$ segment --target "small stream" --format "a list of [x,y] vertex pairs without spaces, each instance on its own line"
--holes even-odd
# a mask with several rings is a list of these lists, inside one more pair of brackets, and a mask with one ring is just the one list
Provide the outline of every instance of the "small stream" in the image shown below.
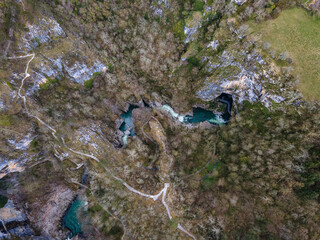
[[[212,111],[199,107],[194,107],[192,115],[181,115],[175,112],[171,106],[167,105],[163,105],[160,107],[154,107],[169,113],[173,118],[181,123],[186,124],[196,124],[207,121],[211,124],[216,125],[222,125],[228,123],[231,117],[231,113],[232,107],[233,102],[232,95],[223,93],[218,97],[216,99],[217,102],[222,103],[226,105],[224,112],[220,114],[216,114]],[[131,104],[130,105],[128,111],[121,114],[121,117],[123,121],[119,128],[124,134],[122,138],[123,146],[127,145],[127,140],[129,136],[135,136],[134,127],[134,123],[132,115],[132,111],[139,107]]]
[[[90,158],[98,162],[100,161],[96,156],[77,151],[67,146],[63,137],[57,137],[56,134],[57,131],[52,127],[38,117],[30,113],[27,106],[27,100],[26,96],[21,94],[21,91],[23,87],[25,80],[31,76],[28,72],[30,62],[34,59],[35,53],[27,55],[14,57],[8,57],[8,59],[20,59],[24,58],[31,57],[29,61],[27,62],[24,73],[25,75],[21,82],[18,92],[18,97],[23,99],[23,105],[27,114],[33,118],[37,119],[39,122],[50,130],[53,137],[57,140],[61,140],[63,144],[70,152],[83,156]],[[86,205],[88,203],[81,201],[78,197],[72,204],[67,211],[63,219],[63,226],[64,226],[71,230],[71,232],[68,238],[69,239],[81,232],[81,225],[79,221],[77,216],[81,207]],[[170,186],[170,183],[165,183],[163,189],[156,195],[151,195],[143,193],[139,191],[128,185],[125,181],[118,177],[113,175],[110,169],[104,167],[107,172],[116,180],[122,183],[126,188],[132,192],[148,198],[151,198],[155,201],[162,195],[161,201],[167,211],[167,215],[171,221],[172,218],[169,207],[165,200],[167,191]],[[184,228],[178,222],[178,229],[186,234],[196,240],[195,236],[194,236],[188,231]],[[123,239],[126,233],[125,229],[122,238]]]

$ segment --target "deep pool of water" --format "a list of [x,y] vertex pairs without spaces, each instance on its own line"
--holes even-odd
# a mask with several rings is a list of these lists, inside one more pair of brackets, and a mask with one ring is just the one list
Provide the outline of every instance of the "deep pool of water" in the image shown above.
[[[218,97],[217,96],[216,101],[222,103],[226,105],[225,111],[221,114],[215,114],[211,111],[199,107],[193,108],[192,116],[190,115],[181,115],[177,113],[168,105],[164,105],[158,108],[169,113],[170,113],[172,117],[182,123],[190,123],[195,124],[207,121],[212,124],[219,125],[226,124],[230,120],[231,116],[231,112],[233,101],[232,95],[223,93]],[[123,119],[123,123],[121,125],[119,129],[125,134],[122,138],[123,144],[126,145],[127,143],[128,136],[135,136],[133,119],[132,116],[132,111],[139,106],[130,105],[128,111],[121,114],[121,118]],[[128,129],[130,133],[125,133]]]
[[119,129],[123,132],[126,132],[124,131],[129,130],[130,132],[129,136],[133,136],[135,135],[134,130],[134,125],[132,116],[132,112],[135,108],[139,108],[137,106],[131,105],[130,104],[128,111],[124,113],[121,114],[121,118],[123,119],[123,123],[121,125]]
[[[133,119],[132,116],[132,112],[135,108],[139,108],[138,107],[134,105],[130,105],[128,111],[123,113],[120,115],[123,120],[123,123],[120,125],[119,130],[121,130],[124,134],[122,138],[123,145],[127,145],[127,142],[128,136],[135,136]],[[128,131],[129,129],[129,134],[125,133],[127,129]]]
[[77,214],[80,209],[83,205],[83,201],[82,201],[78,198],[74,200],[72,204],[66,212],[64,217],[63,220],[63,226],[69,229],[72,232],[68,235],[70,239],[76,235],[81,232],[81,225],[77,217]]
[[193,112],[191,117],[191,115],[181,115],[175,112],[174,111],[169,105],[162,105],[161,109],[170,113],[172,117],[176,119],[182,123],[189,123],[196,124],[198,123],[207,121],[212,124],[220,125],[225,124],[230,120],[231,116],[231,111],[233,102],[232,95],[224,93],[223,93],[218,97],[216,99],[217,101],[226,105],[225,109],[223,113],[224,114],[214,114],[212,111],[204,109],[200,107],[193,108]]
[[207,121],[212,124],[218,124],[218,125],[227,123],[226,122],[226,120],[222,117],[213,113],[214,112],[198,107],[193,109],[193,116],[187,115],[184,118],[184,122],[187,123],[191,123],[196,124],[202,122]]

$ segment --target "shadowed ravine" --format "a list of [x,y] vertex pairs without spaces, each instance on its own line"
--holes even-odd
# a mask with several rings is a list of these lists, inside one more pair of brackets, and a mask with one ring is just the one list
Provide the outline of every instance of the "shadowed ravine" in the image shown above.
[[[197,124],[203,122],[208,122],[213,125],[222,125],[228,123],[231,117],[231,112],[233,101],[231,94],[222,93],[219,97],[216,98],[217,102],[225,104],[226,106],[224,113],[220,115],[216,114],[209,110],[199,107],[194,107],[192,115],[181,115],[175,112],[171,106],[167,105],[163,105],[160,107],[156,107],[165,112],[168,112],[174,119],[183,124]],[[121,114],[121,117],[123,121],[119,128],[124,134],[122,138],[122,142],[125,147],[127,144],[127,138],[130,136],[135,136],[134,127],[134,120],[132,114],[133,110],[140,107],[130,104],[130,105],[127,111]]]
[[[22,81],[18,91],[18,97],[23,99],[25,110],[28,115],[36,119],[43,125],[47,127],[51,132],[54,138],[71,152],[80,155],[87,157],[99,162],[98,158],[92,155],[83,153],[72,149],[68,147],[65,143],[64,138],[56,136],[56,130],[38,117],[30,113],[30,112],[27,106],[27,101],[26,96],[22,95],[21,92],[25,81],[30,75],[28,72],[30,63],[35,58],[35,53],[22,56],[7,57],[9,59],[21,59],[31,57],[26,65],[25,71],[25,75]],[[105,170],[116,180],[122,183],[128,190],[141,196],[153,199],[154,201],[158,200],[161,195],[162,195],[161,203],[165,206],[170,221],[172,218],[169,207],[165,201],[167,191],[170,186],[170,183],[164,183],[164,187],[159,193],[155,195],[151,195],[143,193],[135,189],[129,185],[123,180],[121,178],[117,177],[112,174],[111,170],[105,167]],[[186,230],[178,223],[178,229],[194,239],[196,237]],[[126,230],[124,228],[124,235],[122,238],[123,240],[125,236]]]

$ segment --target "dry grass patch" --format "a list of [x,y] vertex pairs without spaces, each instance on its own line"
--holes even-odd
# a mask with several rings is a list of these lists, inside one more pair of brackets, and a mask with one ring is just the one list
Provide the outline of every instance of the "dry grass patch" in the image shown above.
[[261,41],[268,42],[271,44],[271,48],[279,54],[284,52],[288,52],[293,61],[294,71],[295,75],[299,76],[300,82],[298,87],[307,100],[320,100],[320,19],[309,15],[304,9],[298,8],[294,8],[283,11],[278,18],[264,22],[259,24],[255,23],[250,23],[252,30],[252,34],[261,34]]

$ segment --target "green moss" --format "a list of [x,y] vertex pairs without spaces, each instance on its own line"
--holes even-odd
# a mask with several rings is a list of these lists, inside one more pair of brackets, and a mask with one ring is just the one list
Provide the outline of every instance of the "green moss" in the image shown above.
[[193,67],[200,68],[201,66],[201,62],[196,56],[192,56],[188,58],[187,57],[188,66],[187,64],[188,71],[191,71]]
[[102,230],[106,236],[113,236],[112,238],[113,240],[115,236],[115,239],[120,239],[123,234],[123,231],[121,227],[117,225],[111,226],[113,227],[109,230],[108,230],[109,228],[108,227],[104,225]]
[[237,14],[240,14],[245,11],[246,7],[247,7],[246,4],[244,4],[240,6],[237,5]]
[[35,45],[40,46],[41,44],[40,40],[38,40],[40,39],[36,37],[32,39],[31,38],[31,43],[32,41]]
[[280,67],[284,67],[289,65],[287,61],[282,60],[278,59],[277,58],[274,62]]
[[35,138],[31,141],[30,146],[30,150],[31,152],[35,152],[41,148],[40,141],[36,138]]
[[110,214],[106,211],[104,211],[102,215],[102,222],[107,222],[108,218],[109,220]]
[[144,19],[148,21],[150,20],[149,13],[147,11],[144,16]]
[[75,15],[79,15],[80,8],[82,7],[82,1],[76,0],[71,0],[73,7],[73,12]]
[[269,13],[272,13],[273,11],[276,7],[276,5],[274,3],[270,8]]
[[239,161],[240,159],[240,163],[247,163],[245,164],[249,163],[249,157],[245,156],[241,156],[243,157],[240,157]]
[[184,31],[185,21],[182,19],[180,20],[174,25],[173,30],[175,36],[180,39],[180,41],[184,42],[185,36]]
[[[256,103],[251,103],[248,101],[244,101],[243,104],[243,108],[242,110],[247,113],[243,115],[245,122],[248,122],[248,127],[253,130],[257,130],[259,134],[265,134],[268,130],[268,126],[265,124],[271,116],[271,113],[268,108],[263,105],[263,104],[258,102]],[[273,120],[275,120],[276,115],[277,114],[273,113]]]
[[52,79],[48,77],[47,76],[46,81],[45,83],[41,83],[40,86],[40,90],[45,91],[50,89],[60,81],[56,78]]
[[94,74],[93,72],[93,77],[88,80],[84,82],[84,85],[85,89],[89,90],[93,88],[93,85],[94,79],[102,74],[101,72],[95,72]]
[[8,198],[2,195],[0,195],[0,208],[3,208],[6,204],[8,202]]
[[113,235],[117,235],[121,233],[122,233],[122,228],[117,225],[114,226],[110,229],[109,234]]
[[4,127],[12,125],[13,121],[12,116],[6,115],[0,115],[0,126]]
[[196,11],[203,11],[204,4],[206,4],[204,2],[200,0],[196,0],[193,5],[193,10]]
[[31,142],[30,145],[31,148],[36,148],[38,145],[38,143],[35,137]]
[[103,73],[99,72],[94,72],[93,75],[93,77],[96,77],[101,75]]
[[10,89],[14,90],[14,88],[10,82],[6,80],[4,80],[6,84],[10,87]]
[[172,229],[177,229],[178,225],[178,220],[177,219],[174,219],[170,220],[169,224]]
[[217,163],[209,163],[206,168],[206,171],[211,172],[217,165]]
[[93,87],[93,79],[95,78],[90,78],[90,79],[84,82],[84,87],[89,90],[90,89],[94,88]]
[[96,213],[104,211],[103,209],[99,204],[95,203],[94,204],[92,207],[88,208],[89,213]]
[[309,157],[306,162],[303,163],[303,164],[305,171],[301,174],[300,179],[302,183],[301,187],[295,189],[299,197],[310,199],[317,199],[320,203],[320,148],[318,145],[314,145],[309,151]]
[[214,185],[216,181],[217,180],[213,177],[209,177],[205,178],[202,182],[201,180],[201,185],[200,185],[203,190],[207,190],[211,189]]
[[108,71],[112,73],[114,70],[114,68],[112,64],[110,63],[108,63],[107,66],[108,67]]
[[4,38],[0,40],[0,42],[4,42],[7,38],[9,31],[12,25],[13,24],[11,20],[12,16],[12,12],[7,4],[4,4],[4,14],[2,16],[3,25],[2,26],[1,31],[4,35]]
[[88,189],[86,189],[86,196],[88,197],[92,196],[91,191]]
[[187,62],[194,66],[195,67],[199,67],[200,65],[200,60],[195,56],[191,56],[193,57],[189,57],[187,60]]
[[100,188],[95,191],[95,195],[98,197],[103,197],[105,195],[106,191],[105,189],[100,186],[98,187]]
[[[203,26],[201,27],[203,34],[204,34],[208,32],[208,27],[213,25],[214,23],[216,28],[217,28],[222,18],[222,14],[219,12],[215,13],[210,12],[203,21],[201,25]],[[203,38],[205,38],[204,35]]]

